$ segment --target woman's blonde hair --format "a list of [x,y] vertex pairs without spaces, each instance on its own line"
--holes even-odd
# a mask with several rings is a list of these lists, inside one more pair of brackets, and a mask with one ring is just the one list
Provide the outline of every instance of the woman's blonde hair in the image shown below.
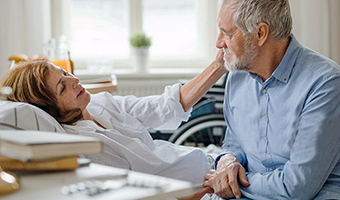
[[50,91],[47,86],[46,83],[50,71],[53,66],[47,59],[35,59],[37,60],[26,61],[18,63],[18,65],[12,69],[9,70],[1,81],[0,86],[8,86],[12,88],[12,93],[7,99],[11,101],[22,102],[28,103],[37,106],[51,115],[60,123],[70,124],[74,123],[82,118],[82,113],[80,109],[76,109],[68,111],[64,111],[58,108],[57,104],[57,100],[53,92]]

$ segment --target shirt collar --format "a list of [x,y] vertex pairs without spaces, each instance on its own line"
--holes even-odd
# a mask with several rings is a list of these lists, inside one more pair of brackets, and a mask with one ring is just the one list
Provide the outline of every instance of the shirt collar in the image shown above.
[[[279,65],[268,80],[274,78],[284,83],[288,83],[293,68],[297,58],[299,50],[300,44],[296,39],[294,35],[292,34],[289,36],[290,42],[283,58]],[[257,80],[258,80],[261,84],[262,80],[257,74],[250,72],[249,71],[249,75],[253,78]]]
[[282,82],[286,83],[289,81],[293,67],[294,67],[299,51],[299,47],[301,46],[292,33],[290,36],[290,42],[288,47],[282,60],[277,68],[272,75],[273,77]]

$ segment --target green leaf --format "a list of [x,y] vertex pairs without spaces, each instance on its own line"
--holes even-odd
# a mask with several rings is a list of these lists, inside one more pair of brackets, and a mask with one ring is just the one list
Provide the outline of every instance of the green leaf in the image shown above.
[[131,46],[138,47],[147,47],[151,46],[151,38],[146,36],[145,33],[136,33],[132,35],[129,40],[130,40],[130,42]]

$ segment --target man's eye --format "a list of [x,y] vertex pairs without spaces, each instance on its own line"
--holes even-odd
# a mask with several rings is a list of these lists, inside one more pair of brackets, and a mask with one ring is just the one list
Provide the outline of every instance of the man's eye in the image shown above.
[[68,76],[70,74],[66,71],[65,70],[63,75],[65,76]]
[[230,38],[228,39],[232,38],[232,35],[228,33],[223,32],[223,35],[228,38]]

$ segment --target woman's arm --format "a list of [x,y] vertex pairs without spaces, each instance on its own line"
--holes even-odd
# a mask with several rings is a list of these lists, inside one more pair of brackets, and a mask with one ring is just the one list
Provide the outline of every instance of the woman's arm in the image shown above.
[[[145,97],[125,96],[112,96],[107,93],[101,93],[92,95],[92,105],[97,104],[103,109],[110,110],[109,115],[121,115],[122,123],[128,123],[132,124],[130,128],[139,124],[139,122],[146,127],[151,127],[159,130],[162,129],[175,129],[180,125],[182,121],[186,121],[191,116],[189,112],[191,108],[212,86],[221,76],[227,72],[226,68],[224,67],[223,56],[223,52],[219,51],[214,62],[211,64],[200,74],[183,86],[178,83],[171,86],[167,86],[164,93],[161,95],[154,95]],[[99,112],[99,109],[92,109],[89,112],[94,113]]]
[[223,52],[222,50],[219,50],[216,57],[216,60],[211,63],[202,73],[197,76],[180,88],[180,103],[181,103],[184,110],[185,111],[187,111],[199,101],[204,95],[219,79],[223,75],[227,72],[227,69],[224,67]]

